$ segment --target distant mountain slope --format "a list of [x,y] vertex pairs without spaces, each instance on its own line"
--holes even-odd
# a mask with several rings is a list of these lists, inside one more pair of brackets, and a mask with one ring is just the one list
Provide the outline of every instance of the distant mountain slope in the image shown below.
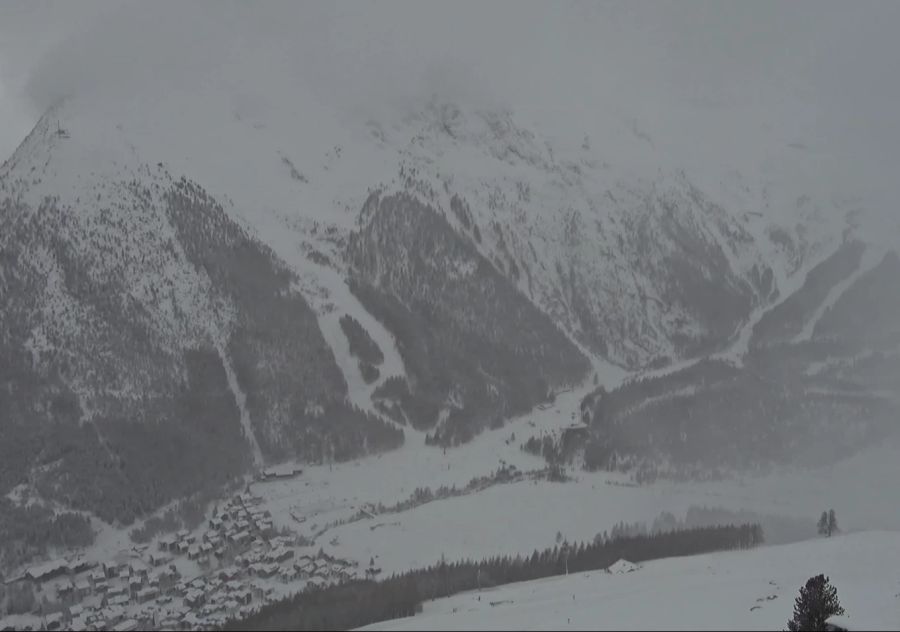
[[351,239],[348,247],[352,288],[361,301],[395,336],[407,371],[409,387],[401,387],[400,403],[408,419],[418,428],[435,428],[434,439],[444,445],[467,441],[485,427],[498,425],[512,415],[523,413],[546,399],[553,389],[582,381],[590,364],[561,331],[447,223],[440,214],[408,195],[381,196],[373,193],[362,212],[367,222]]
[[[175,182],[162,166],[140,174],[142,179],[106,181],[96,197],[48,198],[35,208],[17,196],[21,182],[1,180],[8,195],[0,207],[0,242],[3,246],[0,279],[4,310],[0,326],[0,365],[4,388],[0,390],[0,433],[4,438],[0,492],[25,483],[44,496],[126,522],[176,497],[221,484],[248,471],[255,458],[270,460],[296,454],[309,459],[346,459],[366,451],[395,447],[402,442],[402,432],[347,405],[346,385],[306,300],[292,288],[296,276],[268,249],[237,226],[205,191],[185,178]],[[228,372],[235,374],[238,393],[229,382]],[[35,133],[54,134],[47,124]]]
[[[0,171],[0,265],[3,437],[0,494],[18,486],[125,522],[174,498],[233,478],[264,462],[293,457],[322,462],[395,447],[404,440],[398,423],[428,431],[428,441],[452,446],[545,400],[550,392],[582,380],[595,360],[634,370],[699,357],[727,345],[755,312],[795,289],[797,278],[829,252],[845,224],[844,206],[814,192],[799,198],[752,175],[684,172],[627,134],[597,142],[561,143],[504,109],[465,109],[438,99],[379,120],[353,121],[292,87],[248,110],[230,89],[211,80],[202,85],[118,100],[69,99],[52,107]],[[365,325],[385,357],[377,375],[360,365],[338,323],[346,313]]]
[[842,281],[848,278],[859,266],[866,247],[861,241],[849,240],[842,243],[840,247],[825,260],[817,265],[807,274],[803,286],[765,314],[753,328],[753,335],[750,343],[752,347],[789,342],[802,331],[817,309],[825,300],[831,290]]
[[858,275],[814,324],[812,340],[792,340],[820,310],[832,287],[855,271],[865,246],[849,240],[808,276],[805,285],[765,314],[754,329],[753,344],[741,367],[719,360],[706,360],[670,374],[633,381],[607,393],[600,389],[583,401],[584,419],[590,424],[590,438],[583,454],[588,467],[632,469],[642,478],[662,473],[679,476],[707,473],[714,468],[752,469],[774,463],[816,464],[825,459],[837,459],[898,431],[900,367],[900,330],[897,326],[900,264],[896,251],[888,251],[876,266]]

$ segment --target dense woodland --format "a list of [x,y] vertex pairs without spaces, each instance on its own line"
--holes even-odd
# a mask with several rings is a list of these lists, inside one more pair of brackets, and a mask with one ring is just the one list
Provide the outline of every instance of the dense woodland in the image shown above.
[[661,533],[610,538],[597,537],[594,542],[578,544],[563,542],[552,548],[534,552],[531,556],[500,556],[480,561],[441,562],[427,568],[408,572],[379,582],[360,581],[319,589],[311,589],[266,607],[250,617],[226,626],[225,630],[345,630],[395,618],[412,616],[421,609],[422,601],[445,597],[465,591],[577,572],[605,569],[620,559],[636,563],[662,558],[755,547],[763,542],[763,533],[759,525],[746,524],[738,526],[719,526]]
[[366,329],[352,315],[346,314],[339,319],[339,323],[349,343],[350,353],[361,360],[369,363],[373,365],[380,365],[384,360],[383,353],[378,345],[371,337]]
[[[365,306],[395,337],[409,377],[405,383],[395,381],[376,392],[382,408],[403,417],[420,429],[430,430],[429,442],[447,446],[468,441],[484,428],[501,426],[507,417],[526,412],[549,396],[553,390],[579,381],[587,372],[588,362],[551,320],[537,309],[465,239],[458,235],[440,214],[406,194],[383,197],[372,194],[362,213],[369,223],[351,236],[348,253],[352,271],[349,287]],[[438,422],[442,411],[447,411],[446,418]]]
[[832,287],[847,277],[858,265],[863,246],[850,241],[809,274],[805,288],[768,313],[755,330],[751,350],[740,367],[722,360],[704,359],[684,369],[656,377],[633,380],[608,393],[600,387],[582,402],[582,418],[590,427],[590,436],[581,450],[564,450],[556,438],[539,445],[531,438],[524,448],[548,457],[548,461],[567,461],[582,453],[587,469],[631,470],[640,482],[652,481],[658,475],[696,478],[736,469],[754,470],[778,463],[817,464],[844,456],[895,433],[900,408],[895,389],[900,380],[900,326],[888,316],[900,310],[900,259],[891,251],[876,267],[860,276],[820,318],[810,340],[779,342],[799,332],[806,317],[817,310]]
[[361,324],[352,315],[346,314],[338,321],[348,341],[351,355],[357,357],[360,371],[366,383],[371,384],[378,380],[380,376],[378,366],[382,364],[384,359],[383,353],[380,348]]
[[309,305],[292,289],[293,275],[269,249],[247,235],[202,188],[185,179],[174,183],[160,166],[154,192],[135,182],[116,185],[114,208],[94,207],[95,200],[84,200],[85,209],[64,208],[51,198],[34,209],[10,199],[0,200],[0,289],[5,297],[4,317],[0,322],[0,472],[0,497],[20,483],[30,482],[44,498],[92,512],[107,521],[129,524],[169,501],[230,486],[253,466],[228,372],[231,368],[246,400],[251,425],[264,457],[273,460],[296,455],[311,461],[342,460],[402,445],[403,433],[389,423],[352,407],[346,400],[346,384]]
[[13,568],[31,561],[45,556],[54,548],[69,549],[88,546],[94,542],[94,533],[89,519],[80,514],[71,512],[56,513],[41,504],[21,506],[4,497],[0,497],[0,568]]
[[866,247],[860,242],[850,240],[845,242],[827,259],[810,270],[802,287],[764,315],[754,327],[751,342],[754,347],[787,342],[800,333],[836,284],[849,277],[859,266]]

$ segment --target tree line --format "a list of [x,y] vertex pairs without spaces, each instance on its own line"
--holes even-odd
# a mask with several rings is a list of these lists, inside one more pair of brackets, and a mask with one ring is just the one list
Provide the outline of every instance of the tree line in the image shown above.
[[479,561],[466,560],[449,563],[444,559],[426,568],[411,571],[380,581],[362,580],[321,588],[308,588],[303,592],[266,606],[248,618],[226,624],[222,630],[332,630],[351,629],[381,621],[410,616],[420,612],[424,600],[441,598],[467,591],[575,572],[605,569],[620,559],[639,562],[668,557],[692,555],[717,551],[751,548],[764,542],[762,529],[757,523],[699,528],[646,535],[599,537],[590,543],[571,544],[564,541],[551,548],[535,552],[530,556],[497,556]]

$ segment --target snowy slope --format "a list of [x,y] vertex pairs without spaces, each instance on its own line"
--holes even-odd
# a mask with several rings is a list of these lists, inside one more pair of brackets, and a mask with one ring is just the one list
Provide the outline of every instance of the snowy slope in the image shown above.
[[[288,405],[290,397],[317,398],[307,390],[285,385],[279,406],[258,415],[266,432],[250,422],[255,399],[240,383],[240,371],[225,351],[240,322],[232,305],[219,299],[201,270],[208,260],[190,261],[163,212],[166,192],[183,178],[202,187],[233,222],[284,262],[292,275],[291,287],[311,308],[328,353],[292,351],[290,371],[258,383],[326,375],[354,406],[372,411],[371,393],[388,377],[407,373],[394,336],[365,309],[348,287],[347,243],[371,218],[361,216],[371,192],[410,194],[446,220],[455,232],[527,299],[525,307],[542,311],[587,355],[607,388],[632,370],[679,362],[728,347],[777,296],[788,294],[809,267],[832,250],[847,222],[848,202],[835,198],[808,161],[786,154],[781,138],[762,133],[754,146],[722,163],[680,150],[693,145],[677,137],[660,150],[660,130],[644,130],[643,122],[604,119],[583,134],[564,133],[522,110],[461,106],[438,98],[386,115],[353,117],[290,82],[252,94],[213,71],[189,85],[108,98],[72,97],[51,108],[0,171],[0,200],[16,202],[1,220],[24,231],[37,230],[26,223],[45,200],[53,198],[62,228],[50,237],[90,259],[92,280],[117,279],[136,310],[144,312],[156,346],[172,354],[207,344],[217,351],[238,410],[239,430],[254,462],[287,458],[297,446],[286,446],[291,415],[318,411],[315,401]],[[96,316],[71,298],[63,280],[65,270],[46,248],[25,256],[34,286],[35,315],[22,351],[49,370],[61,352],[88,368],[67,379],[75,392],[129,399],[140,409],[141,394],[155,390],[130,366],[115,367],[108,394],[90,364],[103,357],[73,334],[90,333]],[[360,321],[386,355],[378,382],[366,385],[337,321],[346,313]],[[419,433],[405,428],[416,460],[434,459]],[[22,262],[1,262],[0,289],[22,267]],[[493,470],[493,466],[464,467],[461,482]],[[121,416],[131,419],[156,414],[130,408]],[[312,442],[301,442],[315,458],[323,448]],[[510,462],[520,457],[517,445],[509,444]],[[158,287],[172,288],[162,300],[155,300]],[[95,415],[88,403],[79,422]]]
[[793,601],[808,577],[822,573],[830,577],[850,622],[866,630],[893,630],[900,624],[900,574],[894,561],[900,553],[900,535],[896,532],[863,532],[832,538],[741,552],[730,552],[646,562],[632,573],[614,574],[598,571],[503,586],[425,603],[422,615],[368,626],[366,630],[465,630],[469,629],[586,630],[646,629],[707,630],[783,629],[792,615]]
[[[716,172],[725,167],[685,165],[648,151],[619,121],[604,121],[600,130],[610,141],[571,145],[512,111],[465,109],[438,99],[392,118],[349,120],[315,99],[284,85],[280,92],[250,98],[213,75],[191,90],[175,90],[108,101],[69,99],[47,113],[41,125],[64,128],[70,138],[37,135],[22,145],[0,174],[9,192],[33,203],[50,194],[67,201],[132,177],[144,182],[147,167],[162,163],[177,178],[183,175],[205,187],[234,217],[299,272],[308,297],[327,295],[337,310],[366,318],[327,268],[343,273],[342,246],[370,190],[411,191],[439,209],[464,233],[449,201],[455,194],[467,205],[480,236],[477,247],[537,305],[582,344],[621,365],[639,366],[659,357],[677,358],[692,349],[674,341],[685,336],[714,346],[750,313],[748,307],[721,323],[708,313],[710,308],[677,290],[667,294],[667,288],[687,284],[665,265],[685,258],[700,257],[691,275],[713,287],[732,286],[733,295],[755,307],[768,301],[766,292],[737,287],[768,268],[782,293],[807,260],[828,246],[843,226],[845,206],[808,191],[803,205],[772,192],[770,184],[756,176]],[[773,242],[769,233],[776,224],[789,241]],[[699,182],[719,182],[715,187],[701,188]],[[326,256],[327,266],[310,265]]]
[[[315,538],[315,545],[343,558],[366,564],[373,556],[386,573],[426,566],[445,556],[450,559],[508,554],[527,554],[550,545],[558,532],[571,541],[588,541],[621,521],[652,523],[664,510],[682,518],[690,506],[705,506],[814,519],[825,507],[834,507],[844,529],[900,529],[893,496],[886,500],[882,481],[900,477],[898,446],[886,445],[816,469],[779,468],[767,474],[709,482],[676,483],[665,481],[637,487],[623,474],[569,470],[575,480],[565,483],[527,481],[493,486],[471,494],[428,503],[397,513],[380,514],[373,508],[380,503],[389,506],[408,499],[417,487],[464,486],[475,476],[485,476],[506,463],[526,472],[545,467],[543,460],[519,449],[527,437],[557,432],[571,424],[588,385],[559,396],[554,406],[520,417],[501,429],[486,431],[473,442],[445,452],[422,445],[423,435],[408,430],[405,446],[391,453],[342,464],[306,467],[301,478],[251,484],[251,491],[264,499],[261,507],[271,511],[276,524]],[[372,515],[359,520],[353,518],[362,507]]]

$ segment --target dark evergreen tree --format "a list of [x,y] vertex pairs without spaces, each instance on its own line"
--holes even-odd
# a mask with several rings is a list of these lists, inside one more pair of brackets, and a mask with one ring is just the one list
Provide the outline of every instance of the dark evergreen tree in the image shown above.
[[825,623],[828,618],[835,615],[843,615],[844,611],[839,602],[836,589],[825,575],[821,574],[810,578],[800,590],[800,594],[795,601],[793,617],[788,623],[788,630],[795,632],[816,631],[825,629]]
[[828,535],[828,512],[823,511],[817,524],[818,534],[821,535]]
[[830,536],[833,534],[838,532],[839,530],[836,519],[835,511],[831,508],[828,513],[827,527],[828,535]]

